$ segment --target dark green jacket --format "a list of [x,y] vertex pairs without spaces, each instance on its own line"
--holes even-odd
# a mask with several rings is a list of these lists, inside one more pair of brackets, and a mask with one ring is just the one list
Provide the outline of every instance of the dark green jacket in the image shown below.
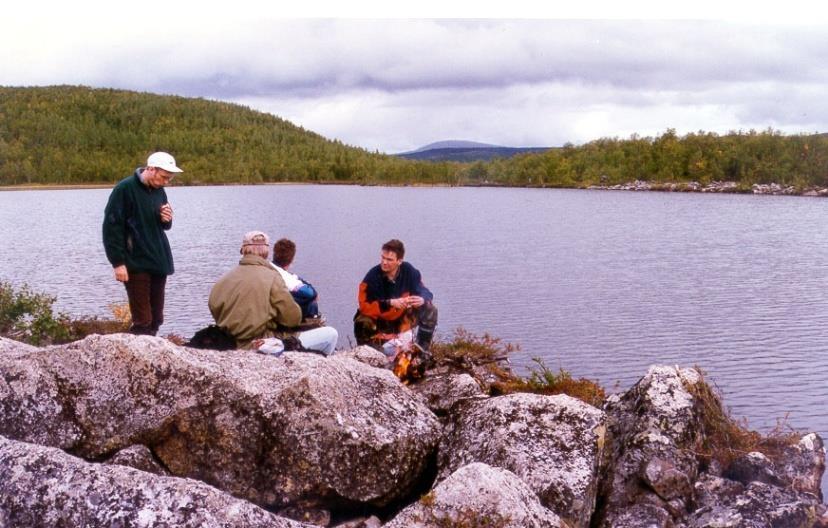
[[166,193],[163,188],[154,189],[142,183],[139,176],[143,169],[139,168],[134,173],[117,184],[113,189],[106,207],[103,225],[103,242],[107,257],[113,267],[125,264],[129,273],[148,273],[168,276],[174,272],[172,253],[165,231],[171,228],[172,222],[163,223],[160,218],[160,206],[168,202]]

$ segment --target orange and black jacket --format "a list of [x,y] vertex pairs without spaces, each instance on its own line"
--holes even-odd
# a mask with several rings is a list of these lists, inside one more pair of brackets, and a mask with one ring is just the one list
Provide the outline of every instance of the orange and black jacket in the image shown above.
[[[395,308],[390,305],[390,300],[397,298],[413,295],[421,296],[425,301],[432,301],[434,294],[423,284],[420,272],[407,262],[403,261],[400,266],[397,276],[394,281],[389,280],[378,265],[371,269],[360,284],[358,296],[360,313],[373,319],[380,319],[388,321],[395,321],[401,318],[406,314],[406,310]],[[402,327],[400,331],[406,330]]]

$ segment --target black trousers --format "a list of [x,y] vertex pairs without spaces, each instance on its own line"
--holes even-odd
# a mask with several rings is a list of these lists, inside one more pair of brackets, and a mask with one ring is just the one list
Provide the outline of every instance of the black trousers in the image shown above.
[[163,316],[165,296],[166,275],[155,275],[147,273],[135,273],[129,272],[129,280],[125,283],[132,319],[132,325],[130,329],[130,333],[142,335],[156,335],[159,328],[163,322]]

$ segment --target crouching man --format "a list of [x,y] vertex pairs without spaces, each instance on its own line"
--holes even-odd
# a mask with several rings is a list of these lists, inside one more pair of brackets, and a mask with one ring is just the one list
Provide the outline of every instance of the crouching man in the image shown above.
[[298,333],[294,328],[302,321],[302,313],[277,270],[269,262],[269,240],[267,235],[260,231],[251,231],[244,236],[240,252],[242,256],[238,266],[221,277],[211,290],[209,298],[209,309],[218,326],[233,336],[239,348],[247,348],[254,340],[274,337],[283,338],[289,336],[296,336],[304,348],[321,352],[328,356],[334,352],[338,338],[338,332],[333,327],[322,327]]
[[393,355],[397,348],[404,347],[412,337],[413,327],[417,327],[415,344],[428,352],[437,323],[437,310],[432,301],[434,296],[423,283],[420,272],[409,263],[403,261],[405,250],[403,243],[395,238],[382,245],[380,264],[370,269],[359,286],[358,298],[359,307],[354,319],[354,334],[358,344],[368,344],[383,351],[388,355]]

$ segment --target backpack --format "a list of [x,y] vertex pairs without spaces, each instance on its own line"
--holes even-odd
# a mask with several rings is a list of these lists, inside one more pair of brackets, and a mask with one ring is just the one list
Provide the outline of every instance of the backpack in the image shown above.
[[237,347],[234,337],[221,328],[214,324],[212,324],[207,327],[201,329],[184,345],[189,347],[222,351],[236,349]]

